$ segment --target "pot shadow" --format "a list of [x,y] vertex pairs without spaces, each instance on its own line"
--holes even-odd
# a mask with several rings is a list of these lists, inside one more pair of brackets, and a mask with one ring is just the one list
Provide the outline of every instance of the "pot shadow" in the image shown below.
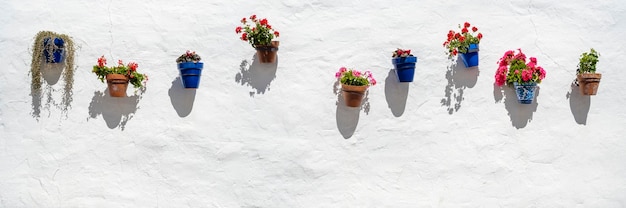
[[338,81],[334,83],[333,91],[337,96],[336,107],[336,117],[337,127],[344,139],[348,139],[352,137],[356,129],[359,120],[360,114],[360,110],[363,109],[366,114],[369,114],[370,107],[369,98],[369,89],[366,93],[361,103],[361,107],[351,107],[347,106],[343,97],[339,82]]
[[270,85],[272,81],[276,78],[276,74],[278,62],[278,56],[274,63],[270,63],[262,64],[256,54],[253,56],[253,60],[252,64],[248,64],[248,60],[242,60],[240,67],[240,72],[237,73],[235,77],[235,81],[243,86],[249,86],[253,89],[249,92],[251,98],[256,94],[264,94],[270,90]]
[[31,104],[32,110],[31,115],[38,121],[41,116],[42,108],[48,112],[48,117],[51,115],[50,108],[52,105],[60,110],[62,115],[67,116],[67,114],[71,100],[71,86],[68,93],[62,90],[67,90],[67,83],[61,91],[62,97],[60,102],[55,99],[53,93],[59,91],[53,88],[52,86],[57,84],[64,71],[65,63],[47,63],[43,60],[41,60],[41,69],[39,72],[42,79],[40,87],[38,91],[31,86]]
[[451,115],[459,110],[464,99],[464,93],[465,89],[469,88],[473,88],[477,82],[477,79],[480,73],[478,66],[474,67],[466,68],[460,59],[457,58],[455,63],[453,63],[447,67],[446,78],[448,82],[444,90],[444,97],[440,102],[441,106],[445,106],[449,114]]
[[185,117],[189,115],[192,110],[195,99],[196,93],[196,89],[192,88],[186,88],[182,87],[182,82],[179,75],[172,81],[172,85],[168,91],[168,93],[172,105],[176,111],[179,117]]
[[390,69],[387,77],[385,80],[385,95],[388,106],[391,110],[393,115],[396,117],[400,117],[404,112],[406,107],[407,97],[409,89],[410,82],[399,82],[397,75],[394,69]]
[[136,112],[138,108],[137,106],[142,97],[143,93],[145,93],[145,88],[140,88],[139,93],[132,96],[122,97],[110,97],[108,89],[103,92],[99,91],[94,92],[94,95],[89,106],[89,113],[90,117],[86,119],[89,120],[90,118],[95,119],[99,115],[101,115],[110,129],[118,127],[123,131],[128,121],[130,121]]
[[49,85],[55,85],[59,80],[63,71],[64,66],[64,62],[60,63],[44,63],[41,65],[42,67],[41,71],[42,77]]
[[571,85],[570,91],[566,93],[566,99],[569,99],[570,109],[572,113],[577,124],[586,125],[587,121],[588,113],[590,109],[590,102],[591,96],[581,94],[579,88],[573,81]]
[[505,108],[508,112],[512,125],[517,129],[523,128],[532,120],[533,114],[537,110],[538,104],[538,99],[540,92],[539,85],[535,91],[535,97],[533,103],[529,104],[520,104],[517,99],[517,96],[515,92],[512,87],[499,87],[496,85],[494,85],[494,98],[497,90],[504,93],[504,100]]

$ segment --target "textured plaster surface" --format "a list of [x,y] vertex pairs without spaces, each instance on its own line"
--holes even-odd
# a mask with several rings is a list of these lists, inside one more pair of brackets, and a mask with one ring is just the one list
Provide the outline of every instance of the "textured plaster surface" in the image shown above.
[[[407,1],[164,1],[81,1],[7,0],[0,9],[0,134],[0,207],[436,207],[626,207],[626,98],[623,91],[626,20],[626,3],[617,0],[556,2],[552,1]],[[73,102],[67,112],[59,108],[63,83],[54,72],[44,84],[40,117],[33,116],[29,71],[33,38],[40,29],[71,35],[77,46]],[[512,89],[493,87],[498,58],[506,51],[521,47],[528,56],[535,56],[548,73],[534,104],[517,105]],[[90,69],[102,54],[113,64],[118,59],[137,62],[150,79],[143,94],[129,89],[127,98],[112,98]],[[254,50],[233,32],[240,19],[253,14],[266,18],[282,34],[277,64],[261,64],[255,61]],[[479,68],[466,69],[447,59],[442,46],[447,31],[466,21],[476,25],[483,34]],[[379,84],[371,88],[362,109],[345,108],[335,89],[334,72],[341,66],[372,71]],[[598,70],[603,76],[597,97],[582,96],[571,86],[579,55],[593,47],[601,53]],[[194,50],[202,56],[205,66],[199,90],[182,90],[174,59],[187,50]],[[415,82],[399,84],[391,68],[390,53],[398,47],[412,49],[418,58]]]

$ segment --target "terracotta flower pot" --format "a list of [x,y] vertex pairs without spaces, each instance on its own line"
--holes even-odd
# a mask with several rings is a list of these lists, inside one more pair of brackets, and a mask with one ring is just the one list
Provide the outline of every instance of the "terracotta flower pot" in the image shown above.
[[577,77],[578,82],[580,90],[583,95],[596,95],[599,85],[601,78],[601,74],[599,73],[585,73],[583,74],[578,74]]
[[276,60],[277,50],[278,52],[279,41],[272,41],[270,45],[255,45],[255,48],[257,52],[257,57],[261,62],[262,63],[274,63]]
[[368,87],[367,85],[363,86],[359,86],[349,85],[342,84],[342,95],[347,106],[352,107],[359,107],[361,104],[362,100],[365,95],[365,91],[369,88]]
[[124,75],[118,74],[107,74],[106,77],[109,93],[111,97],[124,97],[126,96],[126,92],[129,81],[128,77]]

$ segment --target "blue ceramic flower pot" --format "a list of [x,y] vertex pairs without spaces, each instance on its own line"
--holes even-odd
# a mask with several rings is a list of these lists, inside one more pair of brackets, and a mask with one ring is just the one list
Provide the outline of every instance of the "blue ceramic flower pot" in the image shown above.
[[397,57],[392,59],[392,62],[395,68],[395,71],[400,82],[412,82],[414,77],[415,69],[415,65],[417,61],[417,57],[413,56],[408,56],[410,57]]
[[537,83],[520,83],[514,82],[514,87],[519,103],[524,104],[531,104],[534,100]]
[[[44,41],[44,47],[43,54],[46,62],[49,63],[59,63],[63,61],[64,59],[64,43],[63,39],[57,38],[54,39],[54,41],[50,41],[50,38],[45,38]],[[50,44],[54,44],[55,45],[57,49],[49,50],[46,48],[52,47],[48,45]]]
[[467,53],[459,53],[459,56],[462,60],[466,68],[478,66],[479,64],[479,52],[478,54],[479,49],[479,45],[477,44],[470,44],[469,48]]
[[201,73],[203,68],[203,63],[199,62],[198,63],[190,62],[184,62],[178,64],[178,68],[180,72],[180,75],[182,83],[184,88],[198,88],[200,80]]

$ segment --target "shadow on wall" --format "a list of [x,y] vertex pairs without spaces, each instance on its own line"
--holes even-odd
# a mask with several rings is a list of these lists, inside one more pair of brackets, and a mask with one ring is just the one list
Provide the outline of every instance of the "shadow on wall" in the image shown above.
[[566,93],[566,99],[569,99],[570,109],[572,113],[577,124],[587,125],[587,121],[588,113],[590,109],[590,96],[581,94],[578,86],[572,82],[570,91]]
[[102,115],[108,127],[111,129],[118,127],[123,131],[127,123],[134,115],[138,108],[137,106],[142,96],[145,91],[145,88],[140,88],[139,93],[132,96],[116,98],[109,95],[108,89],[104,92],[96,91],[89,106],[89,110],[90,118],[95,118],[99,115]]
[[446,107],[449,114],[451,115],[456,112],[461,108],[461,104],[464,99],[463,95],[466,88],[473,88],[477,82],[478,77],[480,72],[478,67],[465,68],[461,60],[457,58],[455,63],[452,64],[447,67],[446,78],[448,82],[446,86],[444,91],[445,95],[441,101],[441,105]]
[[339,81],[334,83],[333,92],[337,95],[337,99],[336,106],[337,106],[336,113],[336,117],[337,127],[344,139],[348,139],[352,137],[356,129],[359,119],[360,111],[362,108],[367,115],[370,109],[370,105],[368,96],[369,94],[369,89],[365,94],[360,107],[348,107],[346,104],[341,91]]
[[185,117],[189,115],[192,110],[195,99],[196,93],[196,89],[192,88],[187,89],[182,87],[182,82],[180,77],[176,77],[171,84],[172,84],[168,92],[170,99],[172,105],[176,111],[179,117]]
[[532,120],[533,113],[536,112],[538,105],[538,98],[541,90],[538,85],[535,93],[535,97],[533,103],[529,104],[520,104],[518,101],[517,96],[513,88],[507,86],[501,87],[494,84],[494,98],[497,102],[501,101],[503,97],[502,94],[504,94],[504,100],[505,108],[508,112],[512,125],[513,126],[518,129],[526,127],[527,123]]
[[63,115],[67,116],[67,112],[69,108],[69,102],[66,101],[71,100],[71,93],[63,93],[63,97],[61,102],[55,101],[53,94],[56,90],[51,86],[57,84],[60,79],[61,75],[63,74],[64,64],[56,63],[46,63],[42,61],[41,77],[46,82],[40,87],[44,90],[36,90],[31,87],[32,111],[31,115],[37,120],[41,115],[42,99],[45,99],[44,109],[46,109],[49,113],[51,105],[61,110]]
[[385,95],[388,106],[391,110],[393,115],[396,117],[400,117],[405,111],[410,82],[399,82],[397,75],[394,69],[390,69],[387,77],[385,80]]
[[271,82],[275,79],[276,75],[277,68],[278,62],[278,56],[274,63],[261,64],[261,63],[256,54],[253,57],[253,61],[251,65],[248,64],[248,60],[242,60],[240,67],[240,72],[235,75],[235,81],[243,86],[244,85],[250,86],[252,88],[249,94],[252,98],[256,94],[265,94],[265,92],[270,90],[270,86]]

